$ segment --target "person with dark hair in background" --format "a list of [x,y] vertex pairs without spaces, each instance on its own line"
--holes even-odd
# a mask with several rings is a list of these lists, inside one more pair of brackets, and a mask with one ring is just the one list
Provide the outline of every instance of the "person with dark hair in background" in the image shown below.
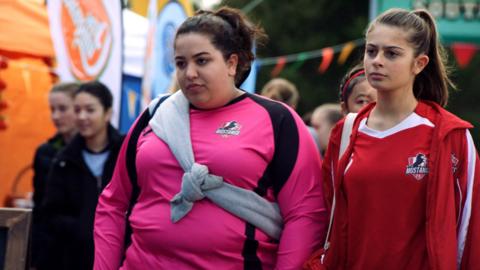
[[33,208],[32,231],[32,266],[39,270],[48,270],[53,268],[56,262],[47,261],[48,257],[44,255],[46,251],[45,247],[51,245],[51,239],[48,235],[45,223],[44,214],[41,207],[44,196],[47,183],[47,176],[52,164],[53,159],[60,149],[70,142],[76,133],[74,105],[73,101],[75,91],[79,88],[79,83],[59,83],[52,87],[48,96],[48,100],[50,107],[52,121],[57,131],[55,135],[37,148],[34,156],[33,167],[34,174],[33,179],[33,186],[34,190],[33,197],[34,206]]
[[110,123],[113,98],[109,89],[103,84],[97,81],[92,81],[80,85],[74,96],[75,123],[79,132],[66,147],[56,156],[48,178],[48,182],[43,207],[51,235],[58,246],[49,252],[48,257],[57,262],[56,269],[92,269],[94,252],[93,241],[93,226],[94,216],[99,194],[111,179],[116,160],[123,138]]
[[[100,196],[95,222],[95,270],[115,269],[299,269],[312,251],[319,247],[326,225],[320,176],[320,161],[313,142],[300,117],[288,106],[257,95],[248,93],[238,88],[247,76],[254,57],[252,47],[255,39],[264,33],[247,20],[239,10],[223,7],[216,11],[199,11],[179,26],[174,39],[174,55],[177,79],[181,90],[172,95],[155,100],[153,115],[149,123],[134,141],[136,125],[130,131],[120,153],[113,179]],[[125,236],[126,221],[131,226],[132,234]],[[136,153],[136,158],[130,161],[131,155],[126,153]],[[125,247],[125,237],[132,242]],[[128,220],[126,213],[131,206],[131,211]],[[138,196],[132,196],[136,187]],[[137,181],[133,182],[131,176],[136,176]]]
[[375,102],[377,98],[377,94],[376,91],[368,82],[365,75],[365,72],[363,62],[356,65],[348,71],[346,75],[342,79],[340,85],[339,97],[342,110],[343,114],[345,115],[349,113],[357,113],[362,108],[366,105],[372,102]]
[[331,212],[331,229],[323,250],[319,250],[307,264],[309,269],[380,269],[399,270],[408,269],[467,270],[479,269],[480,262],[480,162],[469,130],[473,125],[444,110],[448,100],[448,87],[452,85],[445,66],[445,60],[434,19],[426,10],[389,9],[371,22],[366,32],[366,46],[364,58],[365,73],[369,83],[377,90],[378,100],[360,111],[352,123],[350,141],[342,139],[348,119],[339,123],[333,131],[323,165],[323,176],[327,204]]

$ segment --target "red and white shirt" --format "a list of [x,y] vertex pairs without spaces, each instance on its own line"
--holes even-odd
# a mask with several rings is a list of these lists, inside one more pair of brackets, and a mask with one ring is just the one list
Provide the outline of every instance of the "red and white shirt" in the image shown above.
[[334,211],[329,247],[323,260],[312,259],[309,263],[314,266],[325,264],[326,269],[387,269],[391,270],[412,269],[464,270],[475,269],[480,265],[480,211],[480,162],[471,136],[468,130],[472,125],[462,120],[430,101],[420,101],[412,114],[396,126],[385,131],[372,130],[366,124],[369,114],[376,104],[371,104],[360,111],[353,126],[350,144],[342,158],[338,159],[343,124],[342,120],[333,130],[323,165],[324,192],[328,208]]
[[[426,190],[429,168],[429,153],[434,125],[427,119],[413,113],[400,123],[386,131],[376,131],[366,126],[367,118],[363,118],[360,123],[359,130],[352,154],[344,176],[344,187],[348,212],[348,233],[349,237],[347,269],[375,269],[380,265],[386,269],[428,269],[425,232]],[[380,253],[378,247],[383,247]]]

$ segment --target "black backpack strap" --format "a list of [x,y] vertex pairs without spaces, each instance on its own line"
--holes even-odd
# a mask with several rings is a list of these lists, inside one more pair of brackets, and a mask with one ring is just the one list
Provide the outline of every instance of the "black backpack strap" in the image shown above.
[[127,222],[126,223],[125,246],[125,250],[130,245],[131,241],[131,237],[132,229],[128,220],[131,214],[133,208],[138,198],[140,192],[140,188],[138,184],[136,165],[137,144],[139,137],[144,129],[147,127],[150,120],[162,102],[167,99],[170,95],[166,95],[159,98],[154,106],[149,108],[145,109],[137,121],[135,126],[134,126],[129,139],[126,152],[126,166],[128,174],[132,187],[132,191],[129,205],[126,217]]

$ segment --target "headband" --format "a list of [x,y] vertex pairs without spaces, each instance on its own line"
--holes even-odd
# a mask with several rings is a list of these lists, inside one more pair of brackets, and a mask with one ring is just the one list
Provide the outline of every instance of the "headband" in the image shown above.
[[342,101],[346,102],[346,91],[349,87],[350,83],[355,79],[365,74],[365,70],[363,69],[353,74],[345,83],[342,89],[341,98],[342,96]]

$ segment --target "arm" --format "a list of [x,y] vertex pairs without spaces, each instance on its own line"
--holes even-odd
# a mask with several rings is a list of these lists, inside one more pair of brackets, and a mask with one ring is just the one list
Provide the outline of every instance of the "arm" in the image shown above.
[[330,211],[332,207],[334,188],[333,184],[337,166],[338,160],[338,155],[344,120],[341,120],[332,130],[322,166],[322,184],[326,207]]
[[[323,243],[327,220],[327,216],[324,204],[323,193],[321,183],[320,158],[310,134],[299,118],[295,113],[295,128],[298,133],[298,151],[294,165],[288,178],[278,194],[277,198],[284,221],[284,227],[280,241],[279,246],[276,269],[300,269],[311,254]],[[277,155],[294,155],[291,150],[295,144],[293,136],[289,136],[284,140],[280,139],[275,150]],[[283,136],[288,133],[282,132],[280,136]],[[276,182],[279,177],[274,177]],[[286,165],[280,165],[283,169]]]
[[55,158],[48,175],[45,195],[42,206],[45,215],[45,219],[52,236],[56,238],[61,238],[66,237],[70,238],[77,234],[79,230],[78,218],[74,215],[78,215],[71,202],[71,194],[69,194],[67,186],[69,182],[64,180],[69,178],[68,174],[63,166],[59,165],[65,161],[60,161]]
[[323,190],[324,200],[328,215],[328,217],[325,222],[326,223],[325,236],[321,244],[323,245],[312,254],[304,265],[304,269],[323,269],[324,266],[320,263],[321,258],[325,253],[325,249],[324,249],[328,236],[330,239],[329,230],[330,223],[326,222],[330,220],[333,203],[334,183],[338,159],[338,155],[344,120],[340,120],[332,130],[329,141],[322,165],[321,177]]
[[94,227],[95,258],[94,263],[94,269],[119,269],[123,255],[125,242],[124,241],[126,226],[126,213],[129,206],[132,188],[126,166],[126,154],[127,146],[131,136],[130,132],[124,141],[119,153],[116,165],[110,182],[103,191],[99,198],[99,201],[96,209]]
[[460,265],[459,269],[466,270],[479,268],[480,262],[480,176],[480,161],[471,136],[467,129],[465,137],[464,150],[462,157],[465,161],[460,164],[458,179],[463,195],[459,214],[458,233],[457,237],[458,241],[458,256]]
[[138,117],[125,138],[119,152],[112,179],[100,196],[96,211],[94,226],[94,234],[95,252],[94,269],[110,269],[114,270],[119,269],[125,250],[126,215],[131,203],[132,193],[140,190],[132,188],[138,183],[135,175],[136,166],[135,164],[138,138],[159,106],[170,95],[164,95],[156,98],[150,103],[148,108]]
[[41,217],[40,208],[41,210],[41,204],[45,194],[46,179],[47,177],[45,170],[42,165],[40,152],[42,147],[41,145],[36,151],[34,156],[33,165],[33,169],[34,173],[33,178],[33,191],[34,189],[33,198],[34,205],[33,209],[33,213],[35,222]]

